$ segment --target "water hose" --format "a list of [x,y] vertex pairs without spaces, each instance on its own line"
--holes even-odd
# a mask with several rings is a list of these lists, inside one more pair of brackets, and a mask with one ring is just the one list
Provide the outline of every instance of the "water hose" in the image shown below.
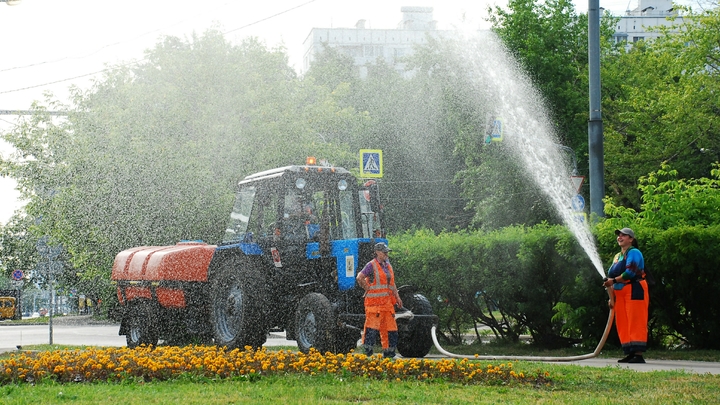
[[612,324],[614,317],[614,294],[612,286],[606,288],[610,301],[610,310],[604,333],[594,352],[582,355],[575,356],[561,357],[531,356],[476,355],[462,355],[450,353],[441,347],[437,338],[435,325],[431,328],[431,333],[434,344],[438,351],[444,356],[454,358],[486,360],[515,360],[538,361],[554,362],[583,360],[592,358],[598,356],[607,340]]

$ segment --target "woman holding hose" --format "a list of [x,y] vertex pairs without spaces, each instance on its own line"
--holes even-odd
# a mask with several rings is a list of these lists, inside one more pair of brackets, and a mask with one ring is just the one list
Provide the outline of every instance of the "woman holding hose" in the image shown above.
[[[642,254],[638,248],[638,244],[633,230],[628,227],[615,231],[617,242],[621,250],[614,258],[613,263],[604,282],[605,287],[613,287],[615,298],[614,306],[616,326],[625,357],[619,360],[620,363],[646,363],[642,355],[647,349],[649,296],[648,291],[648,285],[645,279],[644,259]],[[611,299],[610,306],[614,305]]]

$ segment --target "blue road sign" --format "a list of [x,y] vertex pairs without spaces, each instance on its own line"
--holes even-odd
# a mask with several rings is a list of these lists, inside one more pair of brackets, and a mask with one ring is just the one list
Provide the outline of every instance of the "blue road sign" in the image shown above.
[[582,224],[583,223],[587,223],[587,214],[584,212],[574,212],[573,215],[574,220]]
[[18,281],[22,280],[24,276],[24,274],[22,270],[15,270],[12,272],[12,276],[13,280]]
[[571,203],[571,207],[572,207],[574,211],[583,211],[585,206],[585,201],[582,195],[578,194],[572,198]]

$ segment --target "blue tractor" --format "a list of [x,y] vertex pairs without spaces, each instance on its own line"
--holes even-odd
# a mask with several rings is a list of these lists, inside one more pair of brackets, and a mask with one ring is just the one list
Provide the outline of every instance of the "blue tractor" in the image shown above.
[[[159,338],[167,341],[200,340],[231,348],[258,347],[264,344],[270,331],[285,330],[287,339],[296,340],[300,350],[307,353],[312,347],[321,352],[348,352],[356,347],[364,325],[363,290],[355,285],[355,276],[374,256],[373,247],[376,242],[387,242],[382,226],[382,213],[377,184],[373,180],[362,184],[344,168],[297,164],[249,175],[239,182],[236,199],[222,243],[215,246],[201,243],[186,243],[168,247],[145,247],[126,250],[117,256],[113,270],[113,280],[118,284],[118,298],[124,308],[120,333],[127,335],[129,347],[144,343],[156,344]],[[406,357],[424,357],[432,346],[431,327],[437,320],[427,299],[411,286],[399,286],[399,294],[413,316],[397,320],[399,331],[398,353]]]

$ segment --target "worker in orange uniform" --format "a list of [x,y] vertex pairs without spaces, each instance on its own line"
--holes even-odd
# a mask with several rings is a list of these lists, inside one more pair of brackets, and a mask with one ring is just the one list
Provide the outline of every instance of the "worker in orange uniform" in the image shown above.
[[[633,230],[629,228],[624,228],[615,231],[621,251],[614,258],[613,263],[603,284],[606,288],[612,286],[615,297],[614,304],[616,327],[625,356],[617,362],[621,363],[646,363],[642,355],[647,349],[649,294],[643,255],[638,248],[638,243]],[[612,307],[613,301],[608,302]]]
[[394,358],[398,342],[398,330],[395,318],[395,304],[401,309],[403,305],[395,284],[393,269],[388,259],[388,252],[391,251],[385,243],[375,243],[374,249],[376,258],[366,264],[366,265],[356,278],[358,285],[365,290],[364,301],[366,319],[364,327],[363,345],[367,355],[372,355],[374,343],[380,335],[384,358]]

